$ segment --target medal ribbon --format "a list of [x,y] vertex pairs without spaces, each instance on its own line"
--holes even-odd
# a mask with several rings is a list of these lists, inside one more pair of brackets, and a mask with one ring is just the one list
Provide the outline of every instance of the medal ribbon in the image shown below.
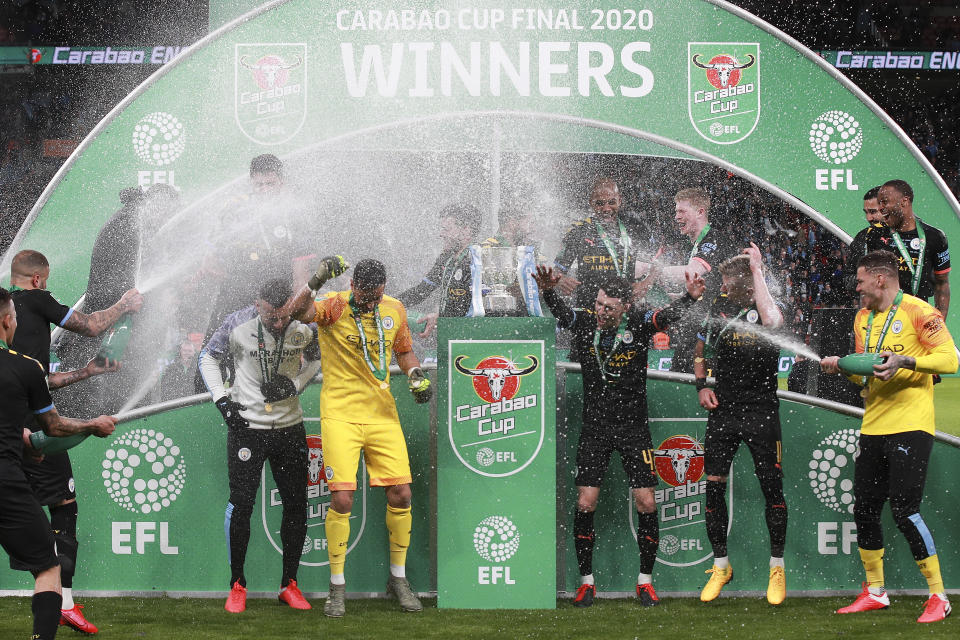
[[9,350],[9,347],[4,340],[0,339],[0,348],[6,349]]
[[[282,349],[285,337],[286,327],[284,329],[279,340],[276,341],[276,346],[272,355],[268,355],[265,345],[264,333],[262,321],[258,320],[258,329],[257,333],[258,345],[257,356],[261,371],[261,374],[264,382],[268,382],[277,375],[282,357]],[[275,359],[275,364],[272,374],[270,371],[270,364],[271,358]]]
[[702,230],[694,242],[688,261],[694,257],[698,250],[700,243],[711,229],[711,225],[708,223]]
[[375,365],[372,361],[368,350],[366,337],[361,318],[361,313],[354,300],[353,293],[350,294],[349,303],[359,334],[363,357],[370,371],[377,380],[384,381],[388,372],[388,366],[386,362],[385,346],[385,342],[381,319],[378,304],[374,310],[374,320],[377,331],[379,344],[378,359],[379,365]]
[[[738,314],[727,323],[713,339],[712,333],[708,330],[705,342],[705,346],[710,348],[715,349],[723,335],[729,330],[731,326],[741,318],[748,310],[746,307],[740,310]],[[710,326],[712,327],[712,322]]]
[[616,248],[599,220],[595,220],[596,227],[600,238],[603,242],[609,254],[613,261],[617,275],[621,277],[625,277],[629,255],[630,239],[622,220],[617,219],[620,231],[620,242],[623,249],[623,254],[622,265],[618,263]]
[[[882,349],[881,345],[890,327],[899,307],[904,295],[901,289],[896,295],[882,327],[876,345],[874,349],[874,353],[880,353]],[[871,310],[868,316],[864,346],[864,353],[870,353],[869,344],[875,313]],[[868,385],[869,379],[867,376],[863,376],[864,387]]]
[[601,331],[599,327],[595,330],[593,343],[596,360],[602,377],[606,382],[608,376],[618,378],[621,374],[607,373],[606,367],[623,339],[628,320],[627,314],[625,312],[617,330],[613,345],[605,359],[601,361],[599,350],[599,344]]
[[916,221],[916,229],[919,241],[919,251],[917,267],[914,268],[912,257],[897,231],[891,229],[891,233],[895,243],[901,255],[905,260],[912,275],[911,288],[911,294],[916,296],[919,290],[920,280],[922,274],[925,256],[926,243],[925,232],[918,218]]

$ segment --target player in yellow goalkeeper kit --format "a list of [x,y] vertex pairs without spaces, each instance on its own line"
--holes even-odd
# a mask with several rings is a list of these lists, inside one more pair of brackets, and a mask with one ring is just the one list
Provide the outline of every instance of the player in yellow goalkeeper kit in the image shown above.
[[[883,568],[884,549],[880,517],[884,502],[889,499],[894,520],[906,538],[915,559],[928,584],[930,595],[918,622],[942,621],[950,612],[933,538],[919,511],[934,434],[933,375],[955,373],[958,367],[956,348],[939,311],[924,301],[900,291],[896,256],[883,250],[867,253],[858,263],[856,286],[862,307],[856,317],[854,328],[858,353],[878,353],[885,361],[873,367],[873,376],[850,376],[853,381],[864,385],[865,408],[860,437],[860,454],[856,461],[854,484],[854,513],[859,551],[867,579],[860,594],[852,604],[837,611],[844,614],[888,608],[889,599],[884,589]],[[831,355],[820,362],[825,373],[840,373],[839,358]]]

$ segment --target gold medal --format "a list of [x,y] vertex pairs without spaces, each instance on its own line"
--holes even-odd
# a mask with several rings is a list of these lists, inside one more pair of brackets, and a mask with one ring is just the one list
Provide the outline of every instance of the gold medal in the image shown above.
[[380,389],[384,389],[383,390],[387,389],[389,385],[388,384],[388,383],[384,381],[380,383]]
[[864,387],[859,393],[860,396],[865,399],[869,396],[869,392],[868,388]]
[[268,413],[272,413],[273,409],[273,405],[268,402],[264,404],[264,410]]

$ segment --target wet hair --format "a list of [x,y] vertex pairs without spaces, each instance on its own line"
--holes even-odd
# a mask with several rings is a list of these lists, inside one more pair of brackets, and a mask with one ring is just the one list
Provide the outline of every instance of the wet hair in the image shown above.
[[603,176],[595,179],[591,185],[590,190],[591,195],[604,186],[611,186],[617,194],[620,194],[619,186],[615,180],[609,177]]
[[269,304],[276,309],[283,306],[289,299],[292,295],[292,287],[289,280],[281,278],[275,278],[262,283],[258,293],[259,299]]
[[10,292],[6,289],[0,286],[0,315],[5,315],[7,308],[8,304],[12,303],[12,298]]
[[914,193],[912,188],[905,180],[895,179],[886,182],[881,186],[893,188],[907,198],[912,204],[914,197]]
[[877,198],[881,186],[876,186],[866,191],[863,197],[864,201]]
[[282,177],[283,173],[283,163],[278,157],[272,154],[263,154],[256,157],[251,160],[249,173],[252,177],[255,174],[270,173],[274,173]]
[[480,230],[483,215],[478,208],[472,205],[466,204],[453,203],[449,204],[442,208],[439,214],[441,218],[449,217],[455,219],[460,224],[469,228],[475,236]]
[[625,278],[618,276],[610,275],[603,278],[599,283],[599,290],[602,290],[606,296],[619,299],[624,303],[628,303],[632,300],[633,292],[631,282]]
[[749,255],[741,254],[729,258],[720,264],[719,269],[720,276],[726,276],[731,278],[746,279],[752,277],[750,266],[750,260]]
[[366,258],[359,261],[353,269],[353,274],[352,278],[354,287],[360,290],[365,290],[375,288],[386,284],[386,270],[384,265],[378,260]]
[[698,208],[702,208],[706,211],[710,210],[711,200],[709,194],[701,188],[697,187],[682,189],[675,194],[675,202],[688,201]]
[[898,278],[898,258],[891,252],[884,250],[876,250],[866,254],[857,261],[857,268],[863,268],[870,272],[883,272]]
[[50,265],[46,257],[41,253],[37,251],[28,249],[18,252],[14,257],[11,263],[11,276],[31,277],[44,271],[49,269]]

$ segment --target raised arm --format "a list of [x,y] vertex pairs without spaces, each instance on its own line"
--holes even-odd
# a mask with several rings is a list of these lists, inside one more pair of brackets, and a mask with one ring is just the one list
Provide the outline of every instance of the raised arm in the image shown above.
[[47,411],[36,415],[38,422],[45,433],[50,436],[62,437],[80,434],[90,434],[102,438],[110,435],[115,431],[116,418],[112,416],[102,415],[90,420],[82,420],[61,416],[57,412],[56,407],[52,407]]
[[571,328],[576,319],[576,314],[567,305],[557,293],[556,289],[564,277],[554,272],[552,267],[547,267],[543,265],[538,265],[533,277],[548,307],[561,328]]
[[764,278],[761,253],[757,245],[751,242],[749,248],[744,249],[743,253],[749,256],[755,299],[760,318],[763,326],[774,329],[780,328],[784,323],[783,315],[769,291]]
[[99,336],[109,328],[125,313],[134,313],[139,311],[143,303],[143,298],[137,289],[130,289],[123,294],[119,301],[107,309],[87,314],[75,310],[64,324],[64,328],[84,336],[91,337]]
[[344,273],[351,266],[339,255],[326,257],[322,259],[314,274],[310,279],[288,302],[286,306],[290,311],[293,318],[305,323],[309,323],[314,321],[315,312],[312,303],[316,296],[316,291],[320,289],[327,281]]

